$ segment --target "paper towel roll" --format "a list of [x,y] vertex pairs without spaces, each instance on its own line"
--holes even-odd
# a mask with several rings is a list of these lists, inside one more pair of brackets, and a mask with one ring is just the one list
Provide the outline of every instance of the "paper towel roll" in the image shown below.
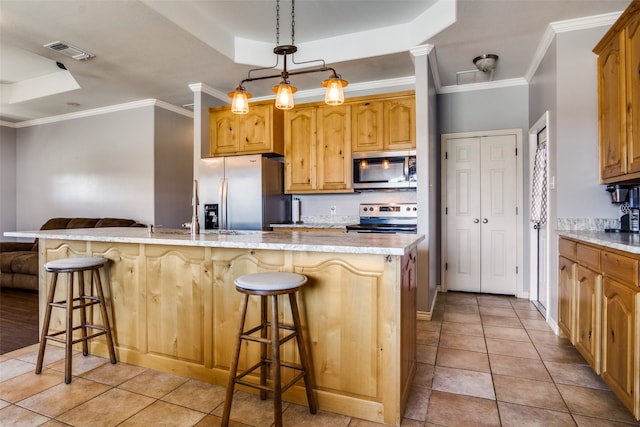
[[299,199],[293,199],[292,202],[292,219],[293,223],[301,223],[301,218],[300,220],[301,215],[300,212],[301,204]]

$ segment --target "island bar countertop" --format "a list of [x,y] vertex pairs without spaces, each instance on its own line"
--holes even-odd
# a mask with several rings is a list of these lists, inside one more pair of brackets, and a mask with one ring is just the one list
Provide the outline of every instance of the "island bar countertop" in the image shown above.
[[[241,275],[265,271],[296,272],[308,276],[308,283],[298,292],[303,332],[309,347],[316,395],[320,409],[375,422],[400,426],[417,366],[416,319],[418,244],[425,236],[408,234],[370,234],[323,232],[278,232],[242,231],[232,234],[206,232],[192,237],[188,230],[178,229],[108,228],[7,232],[7,236],[39,239],[39,311],[42,320],[51,276],[44,268],[45,262],[66,257],[103,256],[109,259],[108,269],[104,271],[109,312],[117,360],[223,386],[227,385],[242,295],[235,289],[234,280]],[[304,387],[296,383],[283,396],[284,400],[304,405],[307,401]],[[239,367],[244,370],[259,358],[259,346],[248,348]],[[108,354],[104,339],[98,337],[90,342],[90,354],[104,356]],[[64,326],[64,313],[58,309],[52,316],[52,329],[59,330]],[[253,299],[249,322],[254,325],[259,319],[258,301]],[[291,340],[282,347],[283,354],[294,355],[295,340]],[[64,299],[63,288],[58,288],[56,300]],[[288,300],[282,299],[283,311],[287,313]],[[248,375],[247,380],[258,382],[260,377]],[[285,380],[292,379],[293,373],[285,372]],[[91,314],[100,323],[98,310]]]
[[312,233],[296,232],[288,233],[264,231],[205,231],[195,237],[191,236],[189,230],[156,228],[153,233],[146,228],[122,227],[48,230],[5,232],[5,236],[10,237],[107,242],[187,246],[204,247],[264,249],[300,251],[363,254],[396,255],[404,255],[424,239],[424,235],[404,234],[347,233],[343,234],[329,233]]

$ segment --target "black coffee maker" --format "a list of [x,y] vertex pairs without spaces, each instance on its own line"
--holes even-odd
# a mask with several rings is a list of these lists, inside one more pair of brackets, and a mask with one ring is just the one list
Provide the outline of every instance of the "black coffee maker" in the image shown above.
[[620,221],[621,224],[619,229],[604,229],[608,232],[638,232],[640,227],[640,186],[616,184],[607,185],[606,189],[611,195],[612,203],[620,205],[621,214]]

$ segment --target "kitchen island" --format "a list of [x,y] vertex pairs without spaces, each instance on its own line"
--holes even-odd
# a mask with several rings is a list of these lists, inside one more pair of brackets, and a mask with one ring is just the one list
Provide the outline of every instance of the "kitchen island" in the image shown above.
[[[39,238],[40,276],[40,314],[44,312],[48,276],[43,267],[46,261],[66,257],[99,255],[110,259],[108,290],[109,309],[118,360],[226,386],[241,297],[235,289],[234,279],[241,275],[261,271],[290,271],[306,275],[310,279],[299,295],[304,337],[310,349],[315,389],[320,409],[393,425],[400,425],[416,366],[416,246],[425,236],[404,234],[391,235],[377,234],[294,233],[245,231],[234,234],[202,234],[192,237],[188,231],[105,228],[14,232],[5,236]],[[284,396],[285,400],[306,405],[304,387],[300,385],[291,388]],[[256,346],[243,353],[239,368],[248,367],[259,356]],[[251,303],[247,325],[259,323],[259,308],[257,299]],[[296,359],[295,342],[288,342],[283,348],[283,358]],[[91,352],[101,355],[108,354],[103,340],[95,339]],[[51,319],[52,328],[59,329],[63,322],[62,315]],[[286,371],[284,378],[291,378],[292,373]],[[283,320],[290,322],[288,313]]]

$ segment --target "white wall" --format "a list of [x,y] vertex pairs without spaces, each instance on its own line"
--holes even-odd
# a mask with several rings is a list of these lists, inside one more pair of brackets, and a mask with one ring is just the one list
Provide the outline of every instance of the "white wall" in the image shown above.
[[4,126],[0,126],[0,236],[1,240],[11,240],[10,238],[1,238],[5,231],[14,231],[16,228],[16,129]]

